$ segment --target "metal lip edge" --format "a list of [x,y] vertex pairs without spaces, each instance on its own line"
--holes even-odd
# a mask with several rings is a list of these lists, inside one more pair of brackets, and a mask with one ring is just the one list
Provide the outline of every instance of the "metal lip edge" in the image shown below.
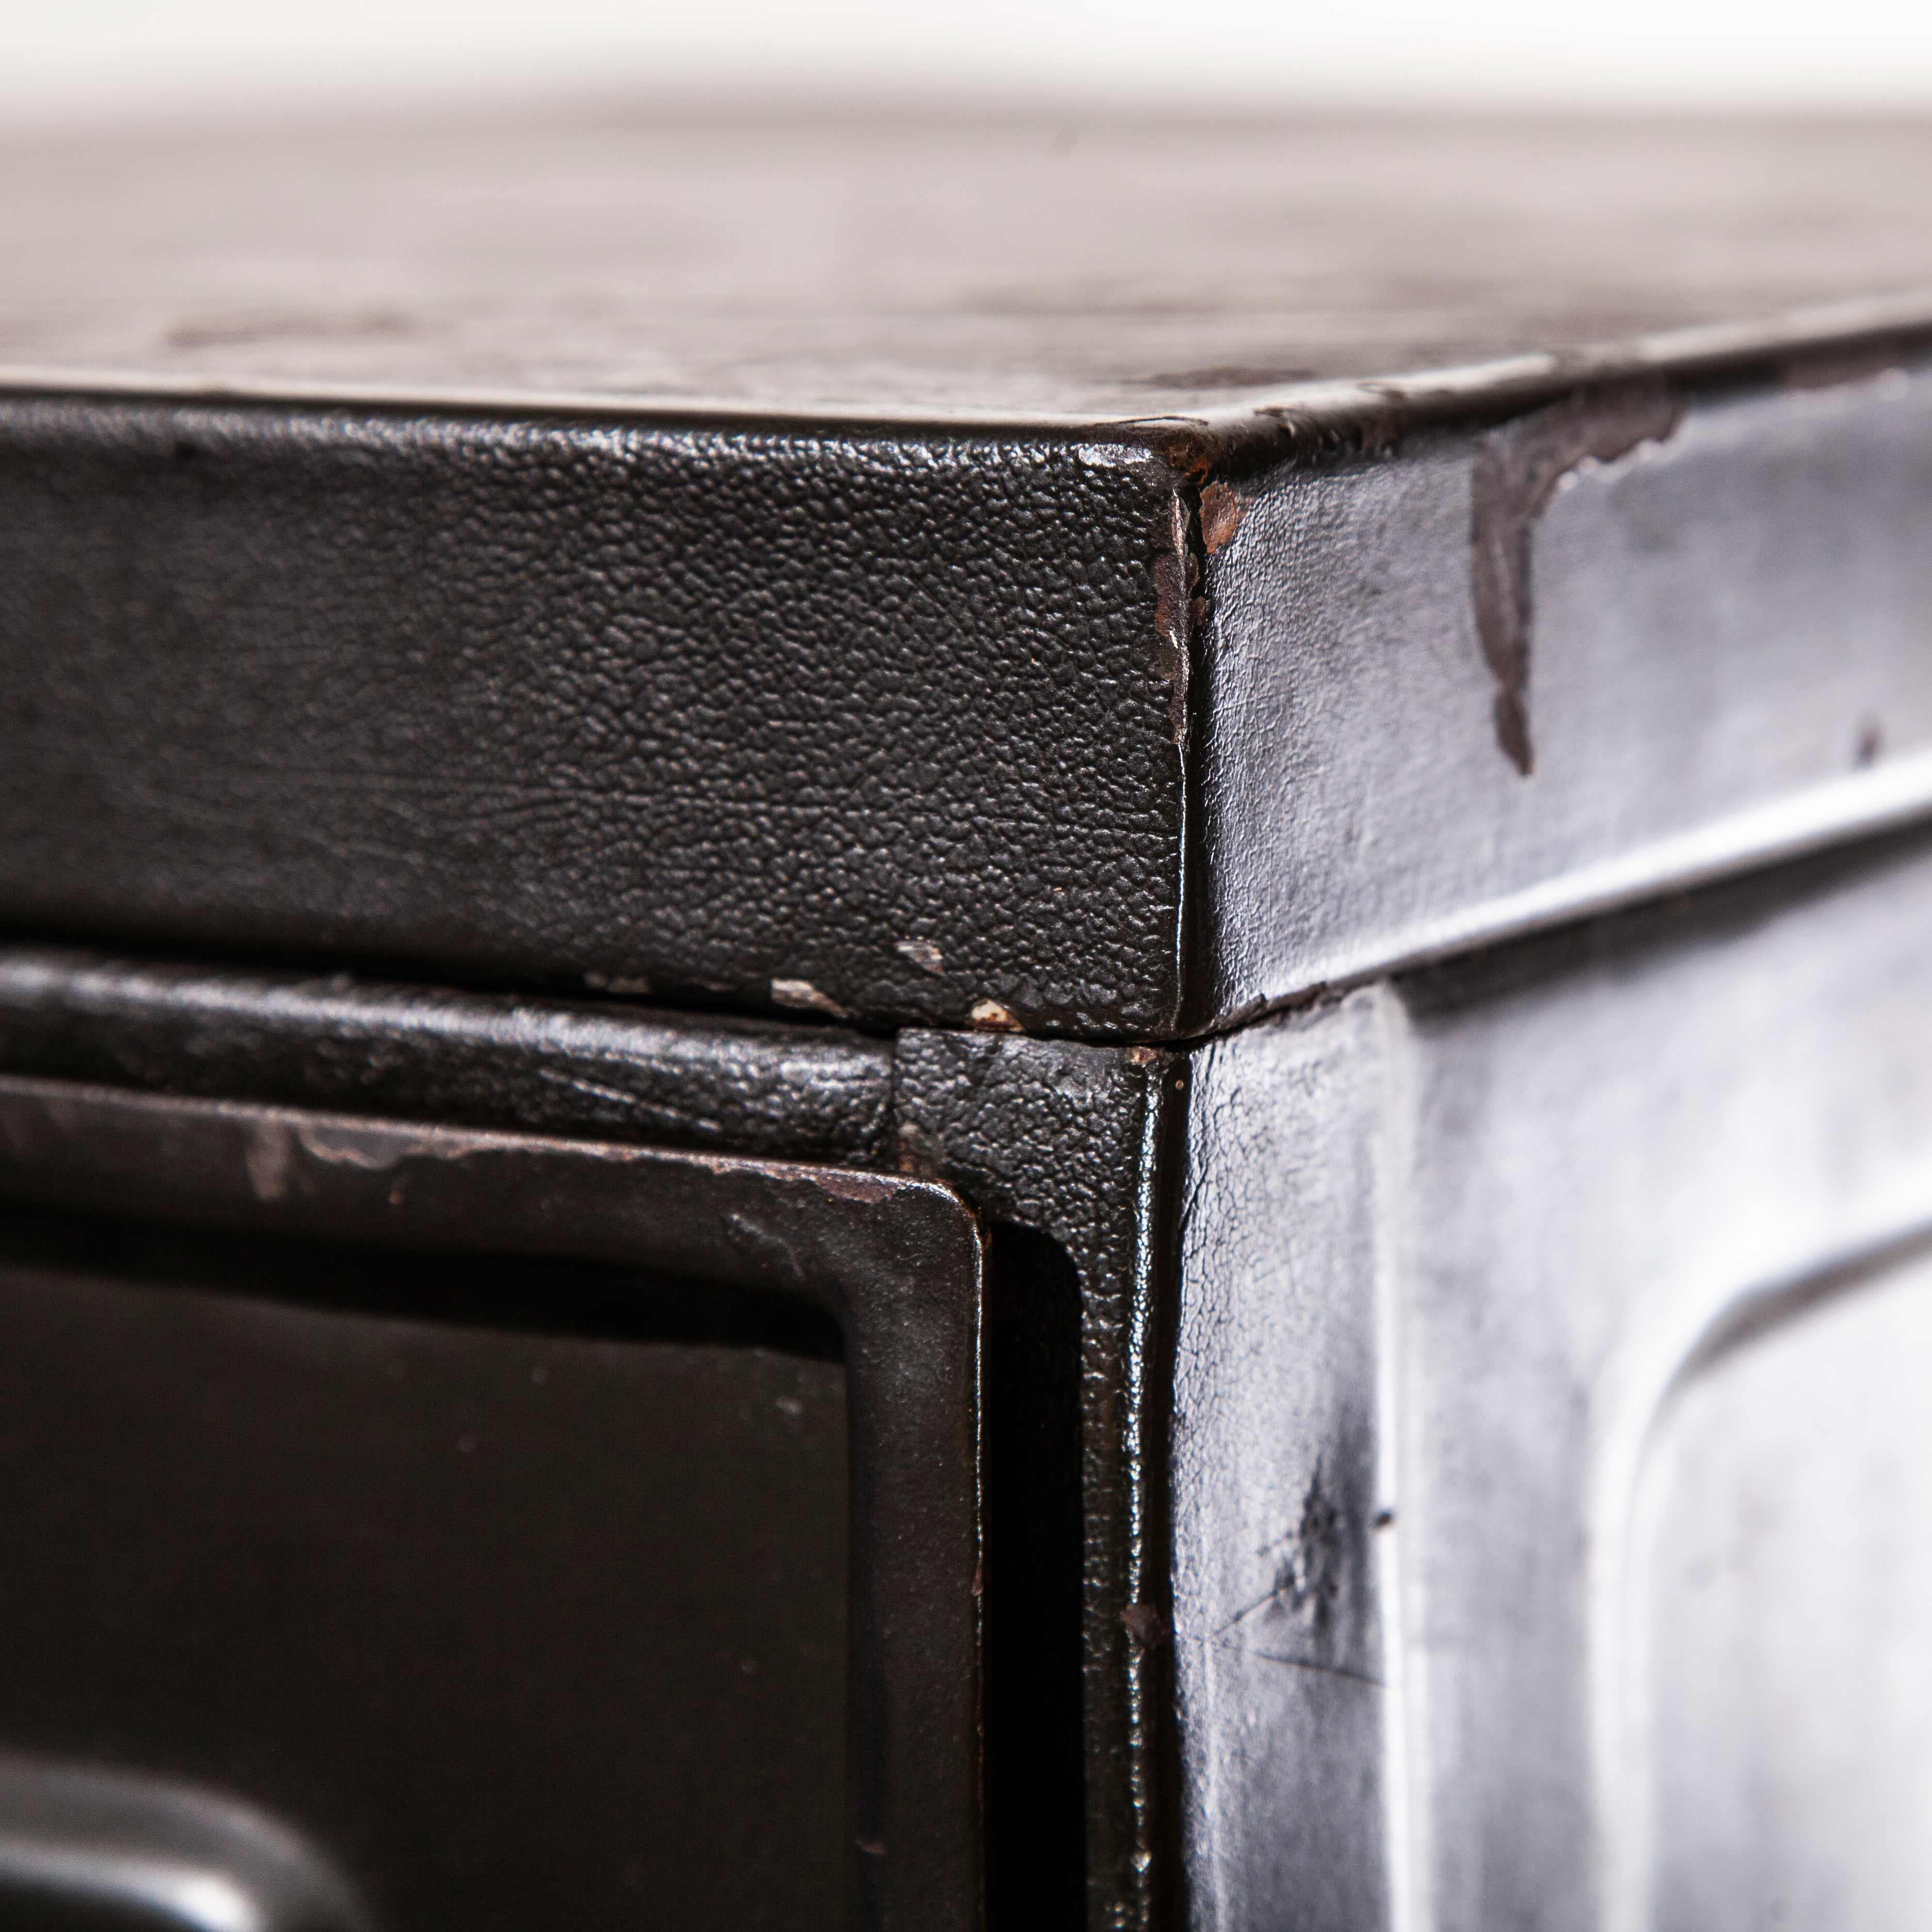
[[1433,421],[1525,406],[1582,388],[1641,376],[1667,374],[1690,377],[1736,373],[1818,350],[1916,338],[1919,346],[1932,341],[1932,286],[1776,313],[1754,320],[1689,326],[1562,351],[1536,352],[1471,364],[1378,377],[1301,384],[1246,399],[1248,412],[1283,423],[1340,427],[1394,414],[1409,421]]
[[873,438],[899,434],[988,437],[1000,435],[1072,442],[1090,440],[1139,451],[1174,430],[1206,430],[1216,419],[1205,414],[1108,416],[1106,412],[855,402],[784,404],[712,397],[665,397],[596,390],[532,391],[248,377],[205,377],[109,368],[0,364],[0,400],[39,400],[370,410],[384,414],[476,417],[735,432],[833,434],[850,430]]
[[1247,393],[1213,408],[1121,412],[898,402],[782,403],[720,397],[665,397],[590,389],[551,391],[356,382],[266,376],[215,378],[118,368],[0,364],[0,398],[368,409],[386,412],[574,420],[750,433],[1000,434],[1138,446],[1162,454],[1170,443],[1270,441],[1304,430],[1336,433],[1392,418],[1421,423],[1512,412],[1582,388],[1646,375],[1712,376],[1743,372],[1796,355],[1900,338],[1932,345],[1932,286],[1780,312],[1742,322],[1696,325],[1568,350],[1529,352],[1468,364],[1315,381]]
[[1590,862],[1541,882],[1474,903],[1464,911],[1422,919],[1373,940],[1327,952],[1311,950],[1300,970],[1282,976],[1283,982],[1208,1020],[1189,1037],[1210,1038],[1268,1016],[1456,957],[1722,881],[1932,820],[1932,748],[1749,807],[1685,831],[1664,835],[1612,857]]
[[331,1136],[349,1148],[360,1142],[386,1144],[398,1160],[417,1156],[446,1162],[491,1153],[548,1156],[582,1164],[698,1171],[722,1178],[755,1178],[856,1205],[870,1206],[919,1198],[968,1213],[961,1196],[943,1182],[920,1175],[729,1151],[716,1151],[528,1130],[454,1125],[382,1114],[361,1114],[275,1101],[154,1091],[102,1081],[19,1072],[0,1067],[0,1100],[18,1096],[82,1111],[110,1108],[124,1114],[146,1114],[160,1120],[223,1120],[241,1128],[265,1125],[285,1129],[308,1151],[316,1142],[330,1150],[318,1157],[358,1168],[365,1162],[334,1154]]

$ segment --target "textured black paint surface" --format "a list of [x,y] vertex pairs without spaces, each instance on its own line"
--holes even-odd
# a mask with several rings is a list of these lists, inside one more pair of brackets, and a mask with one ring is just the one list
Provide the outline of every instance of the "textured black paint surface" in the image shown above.
[[890,1045],[831,1028],[668,1013],[608,1004],[562,1004],[330,977],[309,979],[115,958],[70,948],[0,948],[0,1070],[183,1095],[242,1096],[288,1105],[796,1159],[878,1163],[890,1154],[892,1060]]
[[766,1008],[789,1000],[889,1021],[961,1022],[989,1000],[1032,1025],[1086,1031],[1160,1032],[1174,1015],[1182,790],[1151,566],[1173,540],[1172,474],[1138,448],[938,434],[750,434],[574,422],[14,399],[0,413],[0,912],[52,932],[407,962],[448,976],[557,985],[642,982],[668,995]]

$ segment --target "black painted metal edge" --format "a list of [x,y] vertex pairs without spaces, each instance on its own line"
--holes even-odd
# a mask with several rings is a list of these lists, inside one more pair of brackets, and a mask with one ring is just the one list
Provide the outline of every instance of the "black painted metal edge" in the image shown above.
[[1684,380],[1761,374],[1785,358],[1885,342],[1932,343],[1932,288],[1859,296],[1737,320],[1688,326],[1566,348],[1492,356],[1463,366],[1427,365],[1256,388],[1212,408],[1124,412],[988,408],[940,404],[784,404],[716,398],[680,398],[598,390],[546,392],[261,378],[188,376],[134,369],[0,363],[0,398],[85,402],[252,405],[551,422],[562,421],[739,434],[826,434],[884,440],[935,434],[1119,445],[1156,454],[1186,474],[1297,454],[1320,456],[1366,434],[1513,414],[1597,386],[1664,374]]
[[190,1096],[243,1099],[287,1106],[782,1159],[883,1166],[890,1162],[893,1048],[889,1042],[833,1026],[662,1010],[629,1003],[456,990],[334,972],[266,971],[72,946],[0,944],[0,1071]]

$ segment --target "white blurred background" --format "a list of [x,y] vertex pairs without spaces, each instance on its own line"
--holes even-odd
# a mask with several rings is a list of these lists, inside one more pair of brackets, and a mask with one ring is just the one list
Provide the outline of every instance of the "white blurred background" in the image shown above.
[[414,102],[490,95],[740,89],[922,98],[1014,98],[1255,110],[1306,104],[1841,110],[1932,106],[1932,0],[1466,0],[1457,5],[1413,0],[938,0],[924,5],[883,0],[327,0],[298,6],[250,0],[0,0],[0,122],[190,116],[226,107],[250,116],[374,95]]

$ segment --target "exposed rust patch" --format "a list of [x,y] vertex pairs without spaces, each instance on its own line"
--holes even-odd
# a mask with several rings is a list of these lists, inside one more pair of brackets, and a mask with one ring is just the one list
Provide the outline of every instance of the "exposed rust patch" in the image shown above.
[[1169,553],[1156,556],[1150,568],[1156,592],[1156,623],[1162,637],[1170,639],[1184,633],[1190,590],[1184,559]]
[[1217,482],[1208,484],[1202,490],[1200,517],[1202,544],[1208,556],[1217,554],[1233,538],[1240,527],[1246,506],[1245,500],[1226,484]]
[[1870,380],[1901,368],[1904,360],[1902,345],[1894,341],[1884,341],[1808,352],[1788,359],[1780,365],[1779,378],[1786,388],[1803,392],[1838,387]]
[[1196,481],[1205,476],[1219,464],[1230,440],[1203,419],[1188,418],[1160,425],[1157,432],[1150,437],[1150,446],[1162,460],[1182,476]]
[[1478,453],[1472,484],[1472,592],[1478,640],[1496,686],[1494,713],[1498,742],[1520,773],[1528,777],[1534,768],[1528,710],[1532,621],[1530,558],[1532,531],[1565,476],[1587,461],[1614,461],[1646,441],[1663,441],[1674,432],[1683,416],[1682,397],[1662,382],[1642,381],[1587,392],[1508,424],[1484,436]]

